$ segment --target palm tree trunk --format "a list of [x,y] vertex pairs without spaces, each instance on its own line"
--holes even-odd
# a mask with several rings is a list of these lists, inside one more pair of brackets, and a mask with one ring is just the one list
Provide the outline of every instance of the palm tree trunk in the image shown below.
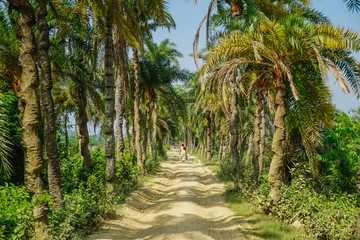
[[123,135],[123,98],[124,94],[123,85],[124,87],[123,81],[124,83],[120,70],[120,54],[126,54],[127,56],[127,52],[123,53],[120,49],[120,43],[118,35],[117,26],[115,25],[114,24],[112,33],[113,43],[113,47],[115,55],[115,88],[116,86],[115,95],[115,110],[116,118],[115,123],[117,143],[117,159],[120,159],[120,155],[125,149]]
[[270,165],[269,174],[269,181],[271,188],[270,195],[269,193],[270,198],[276,201],[280,197],[281,181],[281,173],[283,165],[283,161],[284,151],[282,145],[285,138],[285,121],[286,111],[285,102],[286,92],[286,88],[285,84],[281,81],[276,81],[278,82],[277,91],[275,102],[276,106],[277,106],[275,116],[274,127],[275,125],[275,132],[273,137],[272,146],[272,151],[274,155]]
[[186,134],[187,136],[186,131],[186,127],[184,124],[182,131],[183,129],[183,143],[185,143],[185,145],[188,145],[187,140]]
[[127,150],[130,156],[132,155],[131,148],[130,133],[129,129],[130,127],[129,116],[127,113],[125,116],[125,127],[126,131],[127,147],[126,145],[127,149]]
[[150,123],[151,117],[151,108],[150,103],[151,105],[151,99],[147,98],[146,101],[146,120],[144,132],[143,150],[143,164],[145,167],[146,158],[147,148],[149,136]]
[[232,157],[232,165],[236,180],[237,187],[238,189],[242,189],[243,187],[242,182],[243,184],[243,174],[242,170],[240,166],[239,152],[237,147],[238,139],[238,133],[239,113],[237,107],[238,101],[237,84],[233,82],[232,86],[231,97],[231,110],[230,131],[231,137],[230,142]]
[[244,138],[240,138],[239,151],[239,156],[240,164],[242,160],[245,152],[245,149],[246,139],[247,141],[246,137]]
[[132,145],[134,154],[136,154],[136,144],[135,139],[136,139],[135,124],[134,117],[133,115],[132,124]]
[[249,138],[248,144],[248,148],[246,156],[245,165],[246,166],[248,166],[250,161],[250,157],[253,150],[253,133],[252,133]]
[[223,141],[223,152],[222,159],[225,160],[229,158],[230,154],[230,146],[229,139],[230,132],[229,134],[230,126],[230,121],[227,119],[225,119],[225,133]]
[[224,134],[222,134],[220,138],[219,148],[218,157],[219,160],[222,160],[223,152],[223,146]]
[[262,93],[262,109],[261,114],[260,133],[260,143],[259,148],[260,152],[259,157],[259,176],[261,177],[263,170],[264,166],[264,162],[265,144],[265,136],[266,132],[265,123],[265,99]]
[[120,159],[120,155],[124,150],[125,149],[123,137],[123,129],[122,131],[123,125],[123,108],[122,104],[123,94],[123,82],[120,76],[120,71],[118,66],[116,66],[115,69],[115,84],[116,88],[115,93],[115,110],[116,118],[115,122],[117,142],[117,158]]
[[75,83],[74,91],[73,92],[75,100],[76,110],[75,112],[76,124],[78,126],[77,131],[79,143],[79,150],[81,155],[83,159],[83,167],[87,169],[90,169],[91,165],[91,157],[90,152],[88,147],[89,141],[88,126],[87,128],[88,119],[86,109],[87,104],[86,93],[86,89],[81,84],[77,83]]
[[[19,62],[22,69],[20,79],[20,99],[19,108],[22,120],[21,126],[22,128],[22,145],[24,150],[25,170],[25,174],[24,178],[27,191],[30,195],[33,202],[37,196],[42,194],[45,189],[40,173],[44,166],[42,151],[42,145],[38,133],[41,123],[41,113],[38,94],[37,93],[39,85],[38,69],[34,60],[33,56],[36,52],[36,47],[34,35],[32,29],[35,19],[33,7],[29,1],[9,1],[10,7],[16,9],[19,13],[17,20],[17,35],[20,39],[19,58]],[[36,239],[48,239],[47,222],[47,213],[50,211],[46,202],[41,202],[34,206],[33,213],[32,222],[35,228],[35,235]]]
[[192,137],[192,132],[190,127],[188,127],[188,135],[187,133],[188,139],[188,143],[189,145],[187,149],[187,152],[191,152],[191,153],[193,152]]
[[207,126],[206,130],[207,128],[206,135],[207,138],[206,143],[206,157],[209,161],[211,158],[211,140],[212,142],[211,137],[211,111],[208,110],[207,113]]
[[67,113],[65,113],[64,118],[64,123],[65,139],[67,154],[67,156],[70,156],[69,140],[68,133],[67,124],[68,118]]
[[38,48],[39,65],[41,69],[42,108],[44,112],[44,139],[46,152],[48,159],[48,172],[49,192],[52,198],[51,199],[52,203],[57,210],[61,209],[64,205],[64,200],[60,186],[61,182],[61,178],[60,169],[56,139],[56,126],[53,97],[51,91],[53,86],[52,84],[51,69],[49,57],[48,53],[50,45],[49,40],[49,27],[46,21],[47,11],[46,6],[44,1],[38,1],[39,5],[36,13],[37,15],[37,27],[39,31]]
[[211,128],[210,141],[211,139],[210,145],[211,157],[213,157],[215,146],[215,114],[212,110],[211,115]]
[[114,123],[114,107],[115,103],[114,96],[114,89],[113,68],[112,53],[113,49],[112,38],[112,25],[110,21],[106,18],[105,41],[105,103],[104,126],[105,149],[106,165],[106,174],[107,192],[112,194],[115,190],[115,181],[116,177],[115,175],[116,171],[115,156],[115,152]]
[[[254,116],[255,114],[255,120],[253,124],[253,134],[254,132],[253,139],[253,152],[254,154],[253,164],[252,181],[256,184],[258,180],[259,176],[259,167],[260,145],[261,139],[260,132],[261,116],[261,112],[263,107],[262,102],[262,93],[260,89],[258,89],[257,92],[256,104],[255,111]],[[255,161],[257,161],[257,163],[254,162]]]
[[157,101],[155,98],[154,102],[153,115],[153,128],[152,145],[153,157],[156,158],[157,156],[157,125],[157,116],[158,118],[157,111]]
[[136,49],[133,49],[133,57],[134,79],[135,86],[134,101],[134,124],[135,142],[135,146],[137,157],[137,163],[142,169],[144,172],[144,167],[142,163],[142,159],[141,140],[141,136],[140,115],[140,95],[139,97],[140,91],[139,86],[138,65],[138,53]]
[[253,185],[256,186],[258,182],[259,172],[259,164],[258,160],[254,151],[252,151],[252,163],[253,167],[251,176],[251,180]]

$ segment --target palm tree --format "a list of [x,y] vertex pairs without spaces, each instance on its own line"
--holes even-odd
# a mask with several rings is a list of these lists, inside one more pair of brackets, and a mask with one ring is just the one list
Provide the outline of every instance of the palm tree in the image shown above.
[[12,171],[11,168],[11,164],[8,159],[11,155],[12,151],[12,147],[11,149],[12,144],[9,130],[7,126],[7,122],[5,120],[5,115],[3,112],[4,108],[2,99],[0,99],[0,104],[2,111],[0,111],[0,172],[6,176],[9,177]]
[[113,193],[115,190],[115,176],[116,171],[115,154],[115,150],[114,123],[114,109],[115,105],[114,90],[113,67],[112,54],[113,54],[112,31],[112,24],[110,18],[112,16],[106,15],[105,34],[105,93],[104,131],[105,145],[106,167],[106,175],[107,189],[109,193]]
[[354,11],[359,12],[360,10],[360,1],[358,0],[343,0],[346,4],[347,8],[351,11]]
[[[2,80],[1,86],[11,89],[14,89],[15,95],[20,96],[20,75],[21,69],[19,63],[19,40],[16,36],[16,25],[15,21],[9,21],[14,19],[13,14],[6,17],[6,8],[0,10],[0,61],[1,65],[0,70],[0,77]],[[0,94],[0,105],[1,107],[0,116],[0,171],[5,177],[9,177],[13,171],[11,161],[11,154],[13,151],[14,142],[11,137],[11,133],[8,127],[8,123],[6,120],[7,110],[8,107],[3,100],[8,96]]]
[[[174,91],[171,84],[177,81],[184,81],[187,77],[187,72],[181,69],[180,68],[177,58],[182,57],[182,54],[175,49],[175,44],[166,39],[161,42],[157,45],[150,41],[146,41],[147,50],[145,53],[145,57],[141,64],[140,72],[141,78],[145,92],[146,102],[146,125],[145,132],[150,130],[151,111],[153,113],[154,117],[152,126],[153,134],[152,138],[149,144],[151,147],[153,156],[157,154],[156,151],[157,113],[157,97],[160,92],[164,98],[170,98],[174,97]],[[154,104],[151,110],[150,104]]]
[[[321,22],[322,18],[319,18],[318,13],[308,7],[309,3],[307,0],[283,0],[274,2],[262,0],[249,1],[241,0],[211,0],[208,6],[207,13],[199,25],[193,43],[193,52],[195,64],[199,69],[197,47],[198,49],[198,42],[202,25],[205,21],[206,41],[207,46],[209,43],[211,17],[212,12],[216,7],[218,13],[220,16],[220,23],[226,23],[224,33],[220,33],[215,34],[215,39],[234,30],[238,31],[244,29],[249,26],[257,25],[260,20],[259,13],[265,14],[268,17],[274,17],[279,19],[290,14],[294,11],[308,13],[309,17],[317,17]],[[232,19],[224,21],[224,19],[228,16],[226,12],[228,6],[231,13]],[[216,18],[212,23],[219,24]]]
[[[175,25],[174,21],[170,15],[167,11],[168,2],[162,0],[150,1],[146,1],[142,2],[137,2],[137,4],[134,4],[134,11],[138,22],[143,34],[148,38],[151,39],[151,30],[154,30],[156,27],[161,26],[169,28]],[[143,149],[141,149],[141,137],[140,114],[140,101],[139,96],[140,92],[139,77],[139,70],[138,61],[139,63],[138,50],[139,48],[133,47],[133,56],[132,63],[133,61],[134,79],[135,86],[134,97],[134,125],[135,143],[135,147],[137,155],[137,163],[144,169],[142,165],[146,160],[147,135],[149,124],[144,132]],[[140,41],[140,49],[144,48],[143,47]],[[149,24],[151,20],[152,24]]]
[[[57,4],[57,10],[60,17],[55,19],[57,34],[53,35],[51,40],[54,46],[52,50],[50,58],[52,62],[53,72],[58,79],[63,81],[67,84],[72,81],[71,85],[70,94],[76,106],[75,113],[75,120],[77,128],[77,132],[79,143],[79,151],[83,160],[83,167],[90,170],[91,164],[91,158],[88,146],[89,142],[89,135],[87,126],[88,120],[86,109],[88,100],[87,93],[93,96],[97,94],[92,85],[93,74],[89,65],[87,59],[91,59],[91,48],[86,40],[91,38],[91,34],[90,29],[82,15],[76,13],[82,11],[80,6],[74,11],[74,5],[63,1],[61,4]],[[94,101],[99,111],[102,109],[99,101]],[[67,82],[65,80],[72,80]]]
[[[279,21],[271,21],[265,18],[263,22],[257,29],[256,34],[249,34],[247,35],[235,33],[219,41],[217,47],[212,49],[212,51],[209,55],[208,62],[212,64],[225,58],[224,63],[218,68],[224,72],[233,71],[238,68],[251,67],[248,72],[243,78],[251,74],[258,73],[258,76],[265,75],[267,79],[276,90],[276,95],[275,99],[276,109],[274,124],[275,128],[275,133],[273,137],[272,150],[274,154],[270,167],[269,174],[269,180],[271,187],[270,197],[275,200],[280,196],[281,178],[281,172],[283,165],[283,161],[284,151],[281,145],[285,139],[285,117],[287,113],[286,106],[286,98],[288,94],[287,83],[293,96],[296,101],[300,100],[300,95],[295,86],[303,84],[301,81],[294,83],[294,73],[297,65],[301,63],[312,64],[314,71],[320,72],[323,79],[326,79],[326,68],[332,73],[345,92],[349,92],[349,88],[341,71],[336,65],[343,69],[349,82],[356,94],[360,93],[356,77],[358,71],[353,63],[354,59],[350,57],[343,51],[348,50],[359,51],[359,43],[357,34],[349,30],[346,31],[329,25],[320,25],[314,28],[311,24],[307,24],[303,19],[296,16],[292,16]],[[344,53],[346,55],[341,55],[333,56],[327,53],[336,50]],[[259,75],[259,68],[261,71]]]
[[[32,27],[35,22],[35,17],[34,10],[30,2],[26,1],[9,1],[9,6],[10,10],[14,9],[18,11],[19,15],[17,19],[17,34],[20,39],[19,61],[22,71],[20,78],[20,111],[22,119],[22,138],[25,160],[25,180],[26,188],[33,201],[38,196],[42,194],[45,189],[45,187],[40,175],[41,170],[45,167],[42,154],[42,145],[38,133],[41,123],[41,113],[38,94],[37,94],[39,83],[38,70],[34,58],[36,51],[35,39],[33,34]],[[34,207],[33,214],[33,222],[35,229],[35,235],[37,239],[48,239],[47,224],[47,214],[49,210],[46,202],[40,202]]]
[[42,108],[44,112],[44,138],[46,153],[49,160],[48,163],[48,169],[49,191],[52,198],[51,200],[56,210],[61,209],[64,205],[64,200],[60,186],[61,182],[61,178],[59,160],[56,139],[56,118],[54,110],[54,103],[51,91],[53,86],[52,79],[52,74],[48,51],[50,46],[49,37],[49,27],[46,20],[47,12],[45,0],[38,0],[39,5],[36,12],[37,18],[37,27],[39,31],[38,49],[39,64],[41,71]]

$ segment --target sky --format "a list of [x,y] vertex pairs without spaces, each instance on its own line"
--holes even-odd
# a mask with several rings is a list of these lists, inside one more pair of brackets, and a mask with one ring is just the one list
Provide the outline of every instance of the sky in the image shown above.
[[[171,29],[170,32],[166,29],[158,29],[153,35],[154,41],[158,43],[165,39],[169,39],[177,45],[177,50],[183,54],[183,58],[179,60],[181,67],[185,68],[192,71],[196,71],[196,67],[192,55],[191,57],[194,37],[198,28],[199,24],[205,16],[210,0],[198,0],[197,6],[190,0],[170,0],[169,11],[176,23],[176,29]],[[360,13],[353,13],[347,10],[343,0],[312,0],[313,7],[325,14],[334,25],[352,29],[360,33]],[[344,94],[339,86],[329,74],[329,85],[333,95],[332,101],[335,106],[345,112],[348,112],[351,108],[355,108],[360,105],[360,100],[356,99],[353,93],[348,94]],[[205,46],[205,32],[203,28],[199,40],[199,50]],[[360,53],[354,56],[360,61]]]

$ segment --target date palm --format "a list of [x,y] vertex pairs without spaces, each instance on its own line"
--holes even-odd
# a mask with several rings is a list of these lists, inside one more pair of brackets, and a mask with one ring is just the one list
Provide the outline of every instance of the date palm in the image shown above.
[[[20,74],[21,70],[18,59],[19,51],[19,40],[16,36],[16,23],[14,20],[14,13],[6,17],[6,9],[0,9],[0,79],[2,79],[2,86],[6,85],[9,89],[13,88],[16,95],[20,95]],[[0,171],[5,177],[10,177],[12,170],[11,159],[12,147],[11,149],[12,143],[6,119],[6,105],[4,105],[3,99],[4,95],[0,95],[0,109],[1,107],[0,116]]]
[[[272,148],[274,155],[269,172],[269,180],[271,187],[270,198],[275,199],[279,198],[281,183],[281,174],[284,152],[282,145],[285,138],[285,117],[287,113],[286,104],[287,95],[291,93],[296,102],[302,98],[296,88],[304,84],[299,79],[295,79],[294,75],[297,66],[301,63],[309,64],[326,80],[326,68],[332,73],[344,92],[350,92],[347,82],[351,85],[355,93],[359,94],[357,70],[353,63],[353,58],[347,56],[345,51],[358,51],[360,46],[357,34],[349,30],[340,29],[329,25],[312,26],[299,17],[294,16],[278,21],[271,21],[266,18],[254,33],[246,34],[235,33],[220,40],[216,47],[212,49],[208,55],[207,64],[213,66],[222,62],[217,69],[217,74],[231,74],[239,69],[245,69],[249,70],[238,80],[241,81],[252,73],[260,77],[264,74],[270,86],[276,90],[275,103],[277,107],[274,120],[275,132],[273,139]],[[328,51],[340,53],[335,56]],[[345,73],[346,79],[341,70]]]
[[[167,8],[168,2],[163,0],[149,1],[151,0],[144,0],[142,1],[137,1],[133,10],[137,20],[139,24],[141,31],[146,38],[151,39],[151,30],[153,30],[160,26],[169,28],[175,25],[174,21],[169,13],[168,14]],[[143,43],[140,43],[139,48],[133,47],[133,59],[132,59],[134,74],[134,83],[135,87],[134,96],[134,126],[135,142],[135,146],[137,157],[137,163],[144,169],[142,165],[146,160],[146,153],[148,133],[148,128],[145,127],[144,132],[144,136],[142,148],[141,147],[141,137],[140,114],[140,101],[139,96],[140,92],[139,75],[139,68],[138,63],[139,61],[138,50],[143,48]]]
[[358,0],[343,0],[346,4],[347,8],[351,11],[354,11],[359,12],[360,10],[360,1]]
[[[17,20],[17,35],[20,39],[19,62],[22,70],[20,78],[20,102],[19,106],[22,120],[22,144],[24,149],[25,169],[25,182],[26,188],[33,201],[38,196],[42,194],[45,189],[45,187],[40,175],[41,170],[44,168],[44,164],[42,152],[42,145],[39,136],[38,131],[41,125],[41,112],[38,94],[39,79],[37,66],[34,57],[36,53],[36,47],[34,34],[32,28],[35,22],[35,15],[33,7],[29,1],[9,1],[9,7],[10,11],[14,9],[19,12]],[[35,235],[37,239],[48,239],[47,224],[47,214],[49,210],[46,202],[41,202],[35,205],[33,212],[33,222],[35,229]]]
[[42,106],[44,117],[44,135],[46,154],[48,158],[48,169],[49,191],[52,198],[51,200],[56,210],[61,209],[64,205],[64,200],[60,186],[61,182],[61,178],[59,160],[56,139],[56,118],[54,108],[54,103],[52,95],[53,82],[52,81],[52,73],[49,56],[50,41],[49,40],[49,27],[46,20],[47,14],[46,0],[38,0],[39,5],[36,12],[37,22],[37,27],[39,31],[38,50],[39,66],[41,70],[41,80]]

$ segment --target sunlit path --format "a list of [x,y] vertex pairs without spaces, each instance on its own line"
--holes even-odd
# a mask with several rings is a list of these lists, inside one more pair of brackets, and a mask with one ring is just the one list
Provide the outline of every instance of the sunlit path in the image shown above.
[[222,195],[224,191],[224,187],[208,169],[197,159],[191,156],[185,163],[178,161],[178,150],[172,150],[168,152],[169,159],[161,165],[160,173],[152,179],[142,188],[134,193],[128,200],[123,210],[124,214],[124,218],[120,220],[109,221],[104,224],[101,231],[89,237],[88,239],[98,240],[113,239],[228,239],[244,239],[241,234],[241,230],[248,226],[225,205]]

